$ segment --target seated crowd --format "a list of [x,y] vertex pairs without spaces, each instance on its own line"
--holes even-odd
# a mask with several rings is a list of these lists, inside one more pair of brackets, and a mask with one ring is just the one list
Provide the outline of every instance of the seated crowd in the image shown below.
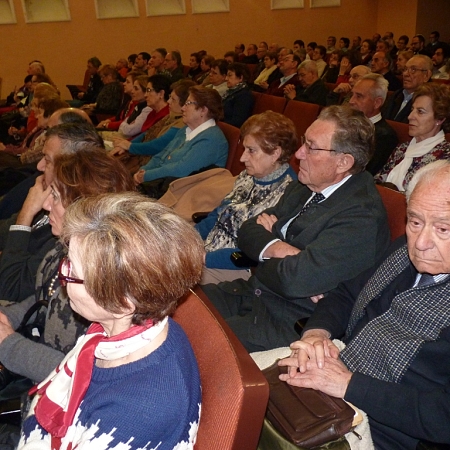
[[[450,130],[450,84],[438,81],[450,78],[450,49],[434,31],[427,46],[422,35],[397,39],[389,32],[366,39],[329,36],[325,45],[297,40],[290,49],[274,43],[239,44],[219,60],[205,51],[191,53],[188,66],[183,66],[180,52],[157,48],[103,66],[97,56],[88,59],[85,86],[68,86],[73,98],[65,102],[40,61],[31,61],[23,86],[11,93],[0,114],[0,360],[8,371],[28,379],[32,400],[26,403],[21,432],[12,424],[0,430],[0,441],[7,434],[18,448],[73,448],[109,438],[105,448],[189,448],[194,446],[202,407],[199,367],[184,331],[170,318],[180,297],[197,283],[249,353],[291,346],[291,355],[278,364],[289,367],[282,380],[294,386],[310,387],[349,401],[367,414],[371,433],[370,449],[415,449],[420,440],[450,445],[448,426],[450,389],[446,354],[450,330],[449,309],[445,306],[450,280],[450,253],[447,242],[450,231],[450,143],[444,134]],[[272,95],[297,105],[316,104],[319,112],[299,136],[297,124],[281,112],[254,113],[258,99]],[[387,215],[377,184],[405,193],[407,208],[406,236],[391,242]],[[195,226],[180,218],[181,203],[164,206],[176,183],[182,183],[182,195],[190,217],[193,198],[214,197],[214,205]],[[39,302],[47,309],[38,315],[42,333],[34,340],[17,330],[26,312]],[[228,130],[239,130],[242,143],[232,151]],[[234,158],[246,168],[239,173],[228,173]],[[410,139],[399,138],[399,129],[407,128]],[[339,350],[331,339],[341,339],[346,346]],[[304,324],[301,336],[293,325],[299,320]]]

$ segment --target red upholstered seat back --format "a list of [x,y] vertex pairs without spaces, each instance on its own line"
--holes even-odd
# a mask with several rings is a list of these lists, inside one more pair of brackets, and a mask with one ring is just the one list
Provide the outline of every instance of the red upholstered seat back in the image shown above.
[[284,115],[293,121],[296,128],[297,133],[298,137],[304,136],[307,129],[317,118],[320,112],[321,106],[319,105],[303,102],[293,100],[288,102],[284,111]]
[[201,290],[197,287],[177,309],[173,317],[184,329],[194,350],[199,366],[202,385],[202,413],[195,450],[252,450],[256,449],[265,413],[269,392],[267,381],[237,338]]
[[377,185],[377,187],[387,212],[390,231],[392,241],[405,233],[406,223],[406,198],[404,194],[394,190],[387,188],[383,186]]
[[242,154],[243,148],[242,144],[240,142],[240,131],[238,128],[223,122],[217,122],[218,125],[224,134],[228,142],[229,149],[226,167],[233,175],[237,175],[245,168],[244,164],[240,163],[240,158]]
[[253,110],[253,114],[259,114],[265,111],[270,110],[279,113],[283,113],[286,105],[286,99],[283,97],[279,97],[271,95],[256,92],[252,92],[255,99]]

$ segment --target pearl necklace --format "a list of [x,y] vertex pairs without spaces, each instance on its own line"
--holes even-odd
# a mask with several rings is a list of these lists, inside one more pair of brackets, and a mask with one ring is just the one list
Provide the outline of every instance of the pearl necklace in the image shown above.
[[58,277],[58,274],[56,274],[51,280],[50,285],[49,283],[47,294],[48,292],[48,297],[51,298],[54,294],[56,290],[55,288],[54,290],[54,285]]

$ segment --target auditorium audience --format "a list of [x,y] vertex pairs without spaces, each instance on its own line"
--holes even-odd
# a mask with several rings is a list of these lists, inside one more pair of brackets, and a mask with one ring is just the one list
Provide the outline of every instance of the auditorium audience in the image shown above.
[[396,73],[401,74],[403,77],[403,71],[406,66],[407,61],[409,61],[414,55],[412,51],[410,50],[403,50],[398,52],[396,63],[396,67],[397,69]]
[[123,88],[122,84],[118,79],[118,73],[113,65],[105,64],[99,69],[98,74],[103,84],[103,86],[98,94],[95,103],[82,105],[84,109],[90,109],[90,115],[101,114],[115,114],[121,105],[123,94]]
[[196,52],[192,53],[191,52],[189,63],[190,68],[187,74],[187,77],[195,81],[196,81],[196,77],[200,75],[202,70],[201,69],[200,65],[201,61],[201,56]]
[[431,78],[436,79],[450,79],[450,67],[449,63],[450,57],[450,46],[443,44],[437,44],[432,47],[433,53],[432,59],[433,65],[433,73]]
[[195,77],[193,79],[197,84],[202,85],[206,85],[210,84],[209,74],[210,74],[211,65],[212,65],[214,61],[214,57],[211,55],[206,55],[202,56],[200,64],[201,72]]
[[[89,82],[87,87],[86,92],[79,92],[76,97],[84,103],[95,103],[97,97],[103,86],[102,81],[98,73],[98,71],[101,65],[101,61],[96,57],[93,57],[88,60],[87,65],[87,69],[90,76]],[[78,104],[72,106],[80,106],[79,102]]]
[[277,55],[272,52],[267,52],[264,58],[264,68],[256,78],[253,83],[259,87],[262,83],[266,82],[270,85],[269,79],[270,75],[277,69]]
[[[132,138],[141,133],[143,126],[149,115],[152,111],[153,107],[146,102],[146,90],[148,85],[149,77],[146,75],[140,75],[135,77],[133,84],[133,88],[131,92],[131,103],[129,107],[130,110],[127,118],[120,123],[117,132],[101,132],[102,137],[107,141],[106,145],[107,149],[111,149],[110,141],[118,137]],[[99,128],[100,123],[97,127]]]
[[164,66],[172,83],[174,83],[184,78],[185,78],[183,70],[181,55],[179,51],[174,50],[167,53],[165,57],[165,61]]
[[151,57],[149,53],[145,52],[139,52],[134,62],[133,70],[141,71],[143,72],[147,72],[149,67],[149,62]]
[[[291,85],[295,87],[301,85],[300,80],[297,72],[299,66],[301,62],[299,57],[295,54],[291,53],[287,53],[289,49],[286,49],[286,54],[283,56],[282,52],[280,52],[279,59],[279,70],[281,74],[281,78],[274,80],[268,87],[266,93],[270,95],[274,95],[282,97],[285,95],[284,89],[289,85]],[[265,87],[264,83],[261,83],[260,86]]]
[[134,176],[135,183],[137,184],[165,177],[182,177],[187,176],[194,171],[213,165],[224,167],[227,159],[228,151],[228,144],[226,139],[216,122],[222,118],[223,114],[222,100],[217,91],[201,86],[194,86],[189,89],[189,97],[182,107],[183,119],[186,126],[180,129],[170,143],[153,156],[149,163],[142,167]]
[[326,49],[323,45],[318,45],[314,50],[312,60],[315,61],[317,68],[319,78],[321,78],[325,68],[327,64],[326,63],[323,58],[326,56]]
[[364,170],[372,151],[373,126],[364,115],[345,106],[332,106],[323,110],[317,120],[308,128],[296,155],[300,159],[299,182],[293,181],[275,206],[249,219],[241,226],[238,237],[238,246],[249,257],[258,263],[254,275],[247,281],[243,280],[205,285],[201,288],[222,315],[248,351],[259,351],[289,344],[296,336],[293,324],[297,319],[309,317],[315,306],[311,296],[334,290],[340,282],[369,268],[380,258],[389,244],[389,232],[385,210],[373,182],[373,177]]
[[226,79],[227,77],[227,73],[229,64],[226,60],[222,59],[217,59],[212,63],[209,75],[209,80],[211,84],[207,85],[206,87],[214,89],[223,97],[228,88]]
[[422,54],[420,55],[425,55],[431,57],[431,51],[426,48],[425,47],[425,39],[423,35],[422,34],[418,34],[414,36],[413,37],[411,41],[411,49],[414,53],[415,55]]
[[336,104],[343,104],[348,103],[352,95],[352,90],[356,82],[362,77],[370,73],[370,69],[366,66],[362,65],[359,65],[351,69],[350,74],[349,83],[341,83],[334,88],[333,91],[328,92],[326,102],[328,106]]
[[[41,382],[59,364],[85,331],[88,322],[71,310],[67,296],[58,278],[58,266],[67,252],[60,241],[53,239],[52,245],[43,258],[37,272],[34,293],[21,301],[0,308],[1,328],[0,352],[3,365],[13,372],[26,377],[35,382]],[[60,236],[63,218],[68,205],[83,198],[95,196],[102,193],[119,192],[133,189],[132,179],[120,163],[105,154],[104,149],[82,149],[74,154],[63,155],[55,159],[54,174],[50,185],[44,186],[42,177],[38,179],[35,188],[40,192],[34,194],[40,196],[44,207],[49,213],[49,222],[53,235]],[[44,331],[39,341],[35,342],[15,331],[27,310],[40,299],[50,302],[43,321]]]
[[432,74],[432,61],[426,55],[415,55],[407,61],[403,70],[403,89],[400,89],[393,94],[383,109],[383,118],[405,123],[408,123],[408,117],[411,111],[412,101],[413,94],[418,88],[429,80]]
[[300,86],[293,87],[295,85],[290,84],[285,87],[284,93],[287,98],[309,103],[312,103],[324,106],[326,105],[326,100],[328,91],[324,84],[323,80],[319,78],[315,61],[305,61],[300,64],[298,72],[298,77],[300,81]]
[[405,35],[401,35],[398,39],[397,43],[397,47],[398,51],[399,52],[403,51],[408,50],[409,37]]
[[375,53],[376,49],[376,45],[373,41],[369,39],[365,39],[361,44],[360,53],[362,60],[361,64],[370,67],[373,56]]
[[239,128],[252,113],[254,102],[254,98],[248,86],[248,81],[250,76],[249,71],[246,65],[242,63],[233,63],[228,66],[226,81],[227,81],[227,90],[222,98],[224,122]]
[[[120,156],[129,171],[133,174],[142,166],[148,162],[152,155],[157,153],[164,149],[176,135],[180,128],[184,127],[181,108],[185,103],[189,94],[189,88],[197,84],[193,80],[184,79],[172,85],[172,91],[169,97],[168,102],[170,113],[150,127],[146,132],[141,134],[131,141],[125,139],[117,138],[113,140],[114,148],[110,154]],[[128,156],[125,152],[129,152]]]
[[388,183],[400,191],[405,191],[414,174],[422,167],[437,159],[450,159],[450,143],[446,141],[444,132],[450,121],[450,88],[446,85],[442,85],[435,83],[427,83],[418,88],[415,92],[412,99],[412,110],[408,117],[409,125],[409,135],[413,138],[410,142],[402,143],[396,148],[383,168],[375,177],[376,181]]
[[157,74],[161,74],[169,76],[170,75],[165,68],[165,58],[167,54],[167,50],[164,48],[157,48],[151,53],[151,57],[149,62],[149,66],[147,72],[149,76]]
[[220,205],[195,227],[205,242],[206,257],[201,284],[216,283],[241,278],[248,279],[251,275],[249,270],[243,268],[239,269],[231,262],[230,257],[233,252],[238,250],[237,239],[239,228],[244,221],[260,213],[267,208],[275,205],[290,182],[298,177],[289,165],[289,161],[297,148],[297,138],[294,125],[291,120],[281,114],[270,111],[253,116],[246,121],[241,128],[241,138],[243,139],[244,151],[240,159],[245,165],[245,170],[238,175],[232,191],[224,198]]
[[[137,93],[134,84],[138,76],[143,75],[143,72],[138,72],[133,70],[127,74],[123,83],[124,94],[124,98],[120,107],[115,117],[103,120],[97,125],[97,128],[117,131],[124,120],[128,119],[133,112],[135,108],[139,103],[139,100],[135,99],[140,97],[138,91]],[[142,101],[144,98],[146,84],[143,86]]]
[[[63,238],[69,249],[58,271],[59,282],[66,287],[73,311],[93,323],[61,366],[51,373],[34,398],[30,411],[23,424],[19,448],[42,447],[43,442],[56,438],[61,441],[61,448],[97,447],[105,436],[120,447],[149,448],[156,445],[162,448],[194,447],[201,411],[201,390],[199,373],[194,353],[181,327],[168,316],[176,309],[177,301],[198,281],[201,272],[203,251],[201,241],[191,227],[167,208],[135,194],[129,193],[81,200],[68,210],[63,229]],[[51,394],[56,385],[64,399],[62,404]],[[147,425],[151,416],[152,426]]]
[[[364,113],[364,115],[375,125],[375,141],[374,152],[366,166],[366,170],[373,175],[376,175],[382,168],[399,142],[397,136],[393,128],[383,118],[381,112],[381,108],[385,101],[388,90],[388,81],[381,75],[372,73],[363,76],[357,81],[352,88],[352,95],[349,102],[349,106]],[[360,68],[366,66],[356,66]]]
[[148,114],[140,130],[137,134],[147,131],[150,127],[169,114],[169,108],[167,103],[170,93],[170,81],[168,77],[164,75],[159,74],[148,77],[148,81],[145,96],[147,107],[151,107],[151,111]]
[[373,73],[377,73],[384,76],[389,83],[388,91],[395,91],[401,88],[402,84],[395,74],[391,71],[392,61],[389,52],[381,51],[377,51],[372,58],[371,67]]

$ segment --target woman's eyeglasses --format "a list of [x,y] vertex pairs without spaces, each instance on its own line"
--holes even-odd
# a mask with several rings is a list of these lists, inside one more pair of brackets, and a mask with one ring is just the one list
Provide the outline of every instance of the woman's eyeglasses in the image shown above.
[[60,262],[58,270],[58,278],[61,284],[61,286],[66,287],[67,283],[84,284],[84,280],[79,279],[71,276],[72,264],[68,256],[64,256]]

